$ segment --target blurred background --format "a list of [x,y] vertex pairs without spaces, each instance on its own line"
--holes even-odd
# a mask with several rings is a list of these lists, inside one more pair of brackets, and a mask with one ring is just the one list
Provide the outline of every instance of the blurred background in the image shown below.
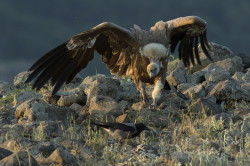
[[[80,32],[88,29],[102,22],[107,21],[112,22],[129,29],[135,24],[139,25],[143,29],[147,30],[159,20],[167,21],[178,17],[190,15],[196,15],[206,20],[208,24],[208,40],[228,47],[236,54],[241,53],[250,54],[250,18],[250,0],[242,0],[238,1],[234,0],[177,0],[128,0],[124,1],[112,0],[42,0],[38,1],[30,0],[8,0],[0,2],[0,81],[13,82],[14,76],[21,72],[26,70],[40,57],[51,49],[67,40],[72,36]],[[82,72],[83,75],[91,75],[97,73],[109,74],[109,73],[101,62],[100,56],[97,56],[90,64],[87,69]]]

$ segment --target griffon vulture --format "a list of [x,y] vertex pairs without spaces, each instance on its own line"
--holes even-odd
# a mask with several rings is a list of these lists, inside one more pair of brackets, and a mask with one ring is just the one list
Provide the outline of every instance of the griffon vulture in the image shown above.
[[137,88],[140,93],[141,99],[145,104],[148,100],[145,90],[145,83],[154,84],[154,88],[152,94],[153,104],[151,105],[156,106],[164,86],[170,88],[166,81],[167,67],[169,55],[173,52],[178,44],[179,59],[183,61],[184,65],[188,66],[191,62],[194,66],[196,58],[197,64],[201,64],[198,52],[198,43],[200,43],[201,49],[210,60],[211,58],[208,52],[209,46],[206,36],[206,22],[202,19],[196,16],[187,16],[171,20],[166,22],[160,21],[155,24],[148,32],[135,25],[130,31],[113,23],[108,22],[104,22],[86,31],[80,33],[74,36],[67,41],[53,49],[40,58],[28,71],[32,71],[26,82],[29,82],[35,79],[32,87],[38,90],[46,84],[50,79],[54,88],[52,94],[56,93],[64,83],[69,83],[75,76],[79,72],[87,66],[90,61],[94,58],[94,52],[96,51],[102,56],[102,60],[106,65],[110,72],[119,76],[131,76]]

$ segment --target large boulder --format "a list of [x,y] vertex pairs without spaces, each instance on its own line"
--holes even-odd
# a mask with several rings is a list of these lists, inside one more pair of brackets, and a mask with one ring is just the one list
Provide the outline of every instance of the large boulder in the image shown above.
[[238,72],[242,71],[242,61],[240,57],[236,56],[235,56],[231,58],[226,58],[226,59],[215,62],[210,64],[201,70],[199,71],[194,72],[196,73],[186,75],[187,82],[190,83],[195,83],[197,84],[207,80],[210,81],[217,82],[231,78],[230,77],[230,75],[232,75]]
[[83,81],[81,85],[82,88],[83,86],[84,91],[87,96],[87,104],[89,104],[89,103],[93,97],[98,96],[105,96],[110,97],[114,99],[117,99],[118,95],[118,92],[120,84],[119,80],[111,78],[111,77],[99,74],[96,74],[98,75],[86,77]]
[[74,119],[77,115],[75,111],[75,110],[69,108],[61,107],[50,105],[45,102],[42,100],[33,98],[24,102],[21,104],[16,108],[15,117],[20,120],[24,120],[28,122],[37,121],[49,121],[47,120],[56,121],[61,121],[65,122],[69,121],[70,117],[71,117]]
[[135,85],[134,82],[129,79],[121,79],[120,82],[120,86],[118,92],[118,96],[119,100],[124,100],[132,103],[137,102],[141,99],[140,98],[139,91],[137,90]]
[[201,63],[201,65],[192,65],[191,63],[190,69],[191,71],[195,72],[200,70],[204,68],[210,64],[215,62],[220,61],[227,58],[231,58],[231,57],[235,56],[233,52],[228,48],[224,46],[220,45],[216,43],[210,42],[209,44],[211,48],[211,51],[209,51],[213,60],[214,61],[212,61],[206,57],[199,44],[199,52]]
[[227,80],[219,82],[210,92],[209,95],[211,96],[215,96],[217,99],[222,100],[243,100],[250,101],[250,93],[246,90],[242,88],[241,88],[239,83],[233,79],[229,79],[231,80]]
[[111,121],[115,121],[116,117],[117,117],[122,114],[123,114],[123,112],[120,104],[116,102],[116,100],[110,97],[98,95],[91,98],[89,106],[89,111],[91,118],[98,119],[102,121],[110,120]]
[[216,98],[212,97],[206,97],[202,98],[199,98],[197,99],[193,102],[192,103],[189,107],[189,111],[191,114],[195,114],[206,113],[208,115],[214,115],[222,112],[223,111],[220,107],[216,102]]
[[202,69],[205,70],[210,71],[215,69],[216,70],[224,70],[230,72],[231,76],[232,75],[236,72],[241,71],[243,70],[242,65],[242,59],[240,57],[236,56],[235,56],[231,58],[227,58],[223,60],[215,62],[209,65],[206,68]]

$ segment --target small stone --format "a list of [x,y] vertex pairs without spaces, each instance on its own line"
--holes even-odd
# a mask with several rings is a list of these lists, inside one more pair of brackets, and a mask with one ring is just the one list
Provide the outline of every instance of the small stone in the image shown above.
[[57,105],[60,106],[69,106],[73,104],[74,103],[78,103],[85,104],[87,99],[87,97],[82,93],[77,93],[79,94],[74,94],[64,95],[60,96],[59,100],[57,101]]
[[16,106],[28,100],[33,98],[37,99],[41,99],[42,97],[42,95],[34,93],[35,92],[31,91],[27,90],[29,91],[24,91],[19,94],[14,96],[14,98],[13,105]]
[[54,152],[46,159],[49,161],[54,165],[64,165],[79,166],[79,163],[78,165],[77,160],[75,156],[74,156],[69,152],[65,149],[61,147],[58,147],[58,148],[54,150]]

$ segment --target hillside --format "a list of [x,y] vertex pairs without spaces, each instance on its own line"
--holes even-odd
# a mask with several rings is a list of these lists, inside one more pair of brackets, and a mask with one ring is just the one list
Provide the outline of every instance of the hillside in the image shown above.
[[[78,75],[70,84],[64,86],[55,96],[51,96],[51,87],[49,83],[40,91],[33,91],[30,84],[23,84],[29,73],[25,72],[19,73],[14,80],[14,84],[0,81],[0,163],[7,165],[16,165],[20,164],[27,165],[93,165],[200,165],[235,165],[244,166],[250,163],[250,63],[242,62],[243,55],[237,56],[227,47],[212,43],[213,62],[209,61],[201,51],[201,60],[203,65],[184,68],[183,64],[176,59],[169,64],[169,73],[167,79],[171,86],[171,90],[163,92],[159,107],[150,109],[148,105],[142,105],[139,101],[139,94],[130,78],[119,78],[98,74],[84,78]],[[149,127],[151,131],[145,131],[138,137],[120,142],[108,135],[104,130],[96,128],[89,123],[94,120],[99,122],[101,121],[135,123],[141,122]],[[150,95],[152,87],[148,86],[146,91]]]

